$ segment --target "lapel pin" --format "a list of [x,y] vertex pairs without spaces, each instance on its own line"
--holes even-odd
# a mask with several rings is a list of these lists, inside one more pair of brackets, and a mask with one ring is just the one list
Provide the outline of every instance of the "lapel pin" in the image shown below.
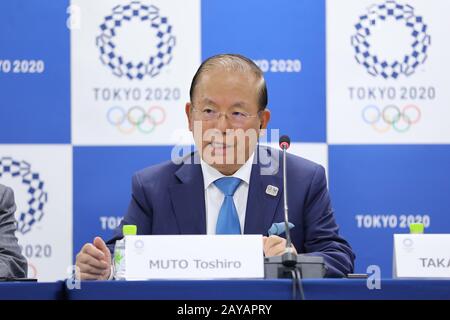
[[268,194],[275,197],[276,195],[277,197],[278,191],[278,187],[272,185],[268,185],[266,189],[266,194]]

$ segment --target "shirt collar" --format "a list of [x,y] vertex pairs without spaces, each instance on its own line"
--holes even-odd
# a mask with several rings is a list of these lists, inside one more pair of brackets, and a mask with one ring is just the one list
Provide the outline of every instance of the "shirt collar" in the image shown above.
[[[205,190],[215,181],[223,177],[227,177],[201,159],[201,166],[203,175],[204,185]],[[242,167],[240,167],[234,174],[228,177],[235,177],[240,179],[249,185],[253,161],[255,153],[254,151],[252,154]]]

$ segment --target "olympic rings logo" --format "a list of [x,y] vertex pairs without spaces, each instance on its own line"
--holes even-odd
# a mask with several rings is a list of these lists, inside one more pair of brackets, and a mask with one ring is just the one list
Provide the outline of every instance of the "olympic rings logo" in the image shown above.
[[421,118],[421,112],[418,106],[412,104],[406,105],[401,109],[393,104],[385,106],[381,111],[377,105],[367,105],[362,111],[362,118],[367,124],[371,125],[374,130],[381,133],[387,132],[391,128],[400,133],[408,131],[412,125],[418,123]]
[[138,106],[134,106],[127,110],[119,106],[114,106],[108,109],[106,116],[107,121],[118,129],[121,133],[130,134],[136,131],[146,134],[153,132],[156,127],[164,122],[166,118],[166,112],[161,106],[152,106],[146,110],[142,107]]

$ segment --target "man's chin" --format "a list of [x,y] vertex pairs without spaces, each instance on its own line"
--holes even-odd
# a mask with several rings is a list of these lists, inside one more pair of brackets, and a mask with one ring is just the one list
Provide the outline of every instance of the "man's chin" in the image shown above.
[[226,167],[234,168],[238,168],[245,164],[246,160],[245,158],[241,157],[243,159],[238,159],[235,157],[227,157],[230,155],[225,153],[226,154],[217,154],[213,155],[211,154],[207,155],[202,158],[207,164],[215,168],[228,168]]
[[219,165],[235,165],[235,162],[233,158],[229,159],[227,159],[227,155],[218,153],[219,154],[210,154],[203,157],[203,160],[208,164],[214,167],[214,166]]

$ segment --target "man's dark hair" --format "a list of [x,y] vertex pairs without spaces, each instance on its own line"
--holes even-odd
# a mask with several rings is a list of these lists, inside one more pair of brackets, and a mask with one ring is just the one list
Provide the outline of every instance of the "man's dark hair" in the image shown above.
[[206,71],[220,67],[230,70],[253,73],[259,83],[257,91],[258,95],[258,104],[259,110],[263,110],[267,107],[268,101],[268,96],[266,84],[263,73],[259,67],[250,59],[244,56],[237,54],[218,54],[220,55],[215,55],[207,59],[200,65],[193,78],[190,89],[190,99],[193,100],[195,88],[202,74]]

